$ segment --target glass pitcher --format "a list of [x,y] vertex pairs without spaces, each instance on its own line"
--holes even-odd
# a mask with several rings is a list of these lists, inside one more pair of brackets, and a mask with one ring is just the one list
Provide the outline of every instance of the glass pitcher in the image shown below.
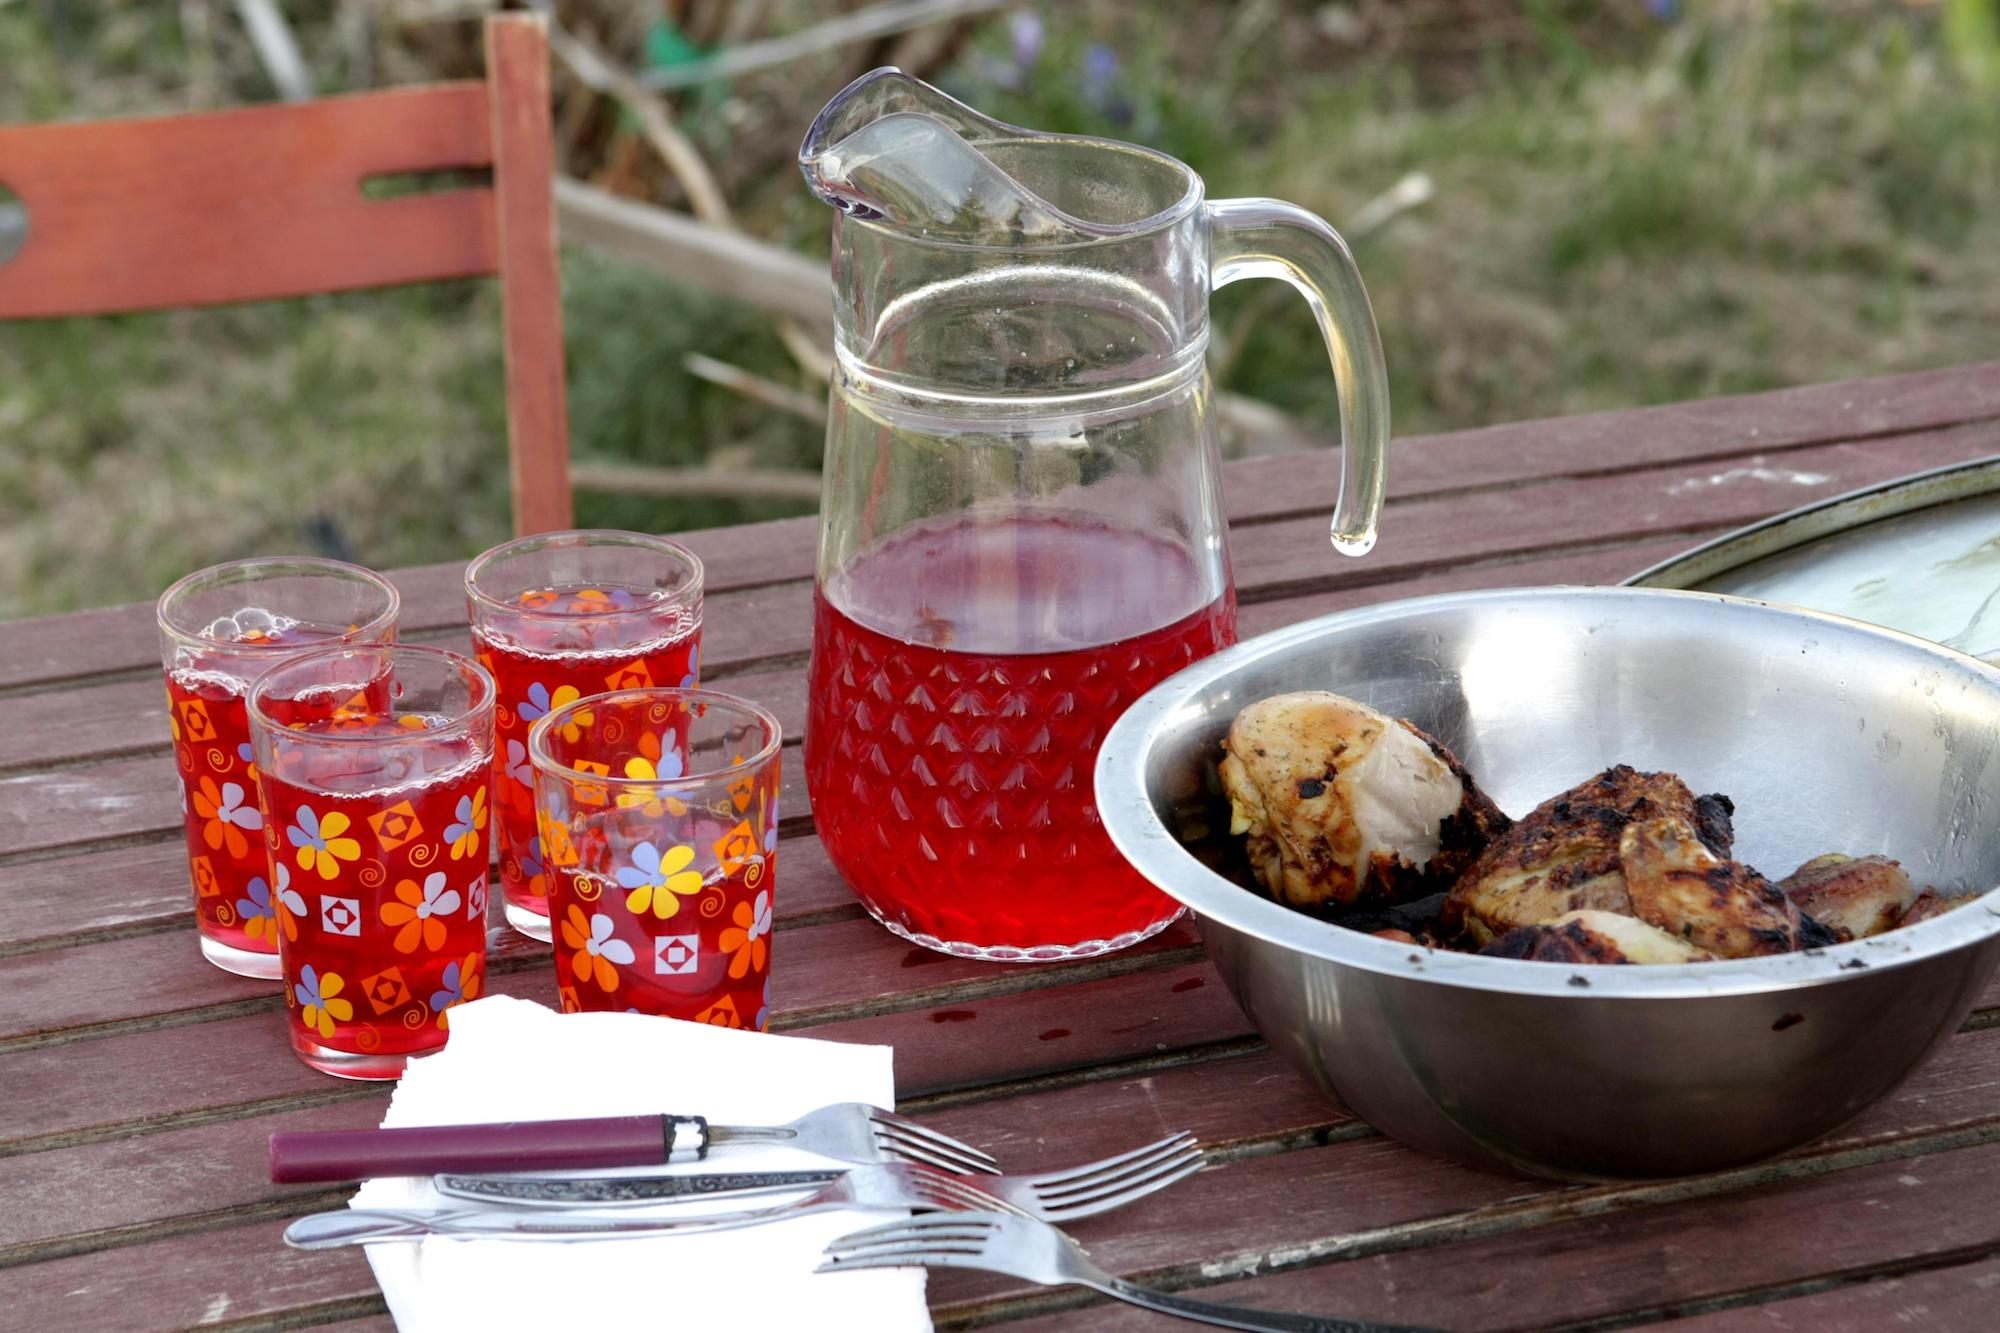
[[878,69],[848,86],[819,114],[800,151],[811,189],[832,206],[836,349],[825,462],[805,759],[816,824],[831,860],[871,914],[900,936],[954,954],[1004,960],[1073,959],[1127,946],[1163,928],[1181,909],[1126,866],[1102,830],[1092,799],[1093,761],[1108,726],[1146,689],[1237,636],[1211,387],[1205,368],[1210,289],[1243,277],[1282,277],[1307,297],[1326,339],[1339,389],[1344,455],[1332,541],[1349,555],[1370,549],[1384,489],[1389,400],[1379,339],[1360,277],[1340,236],[1318,216],[1272,199],[1205,201],[1202,181],[1182,162],[1130,143],[1026,131],[994,121],[895,69]]

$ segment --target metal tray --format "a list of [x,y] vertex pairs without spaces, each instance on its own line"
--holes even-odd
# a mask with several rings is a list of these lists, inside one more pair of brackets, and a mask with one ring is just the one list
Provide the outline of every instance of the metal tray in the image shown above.
[[1729,593],[1834,613],[1914,634],[1979,657],[2000,658],[2000,475],[2000,456],[1931,470],[1793,510],[1709,542],[1631,576],[1626,585]]

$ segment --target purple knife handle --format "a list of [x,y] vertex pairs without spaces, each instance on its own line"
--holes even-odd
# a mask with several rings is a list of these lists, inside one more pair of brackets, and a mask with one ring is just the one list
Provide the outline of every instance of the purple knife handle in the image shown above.
[[273,1133],[269,1138],[270,1179],[283,1183],[339,1181],[388,1176],[424,1176],[442,1172],[489,1173],[647,1165],[704,1157],[707,1144],[707,1122],[701,1118],[651,1114],[620,1117],[343,1131]]

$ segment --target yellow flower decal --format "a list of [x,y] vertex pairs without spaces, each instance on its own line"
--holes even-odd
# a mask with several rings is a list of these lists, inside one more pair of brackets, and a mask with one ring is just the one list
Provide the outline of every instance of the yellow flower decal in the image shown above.
[[637,916],[650,910],[659,919],[670,919],[679,909],[678,897],[698,893],[702,887],[702,874],[689,868],[695,855],[691,846],[671,845],[663,855],[651,842],[641,842],[633,848],[631,866],[617,868],[617,882],[628,891],[626,908]]
[[293,989],[298,1002],[303,1006],[302,1021],[308,1029],[316,1030],[322,1038],[331,1039],[334,1034],[336,1021],[344,1022],[353,1019],[353,1007],[350,1001],[338,997],[345,983],[339,975],[331,972],[321,975],[310,965],[306,965]]
[[450,857],[455,861],[477,853],[479,844],[479,832],[486,827],[488,820],[486,805],[486,787],[482,785],[469,795],[461,797],[457,803],[454,820],[446,827],[444,836],[450,843]]
[[302,805],[297,808],[295,822],[287,830],[287,839],[297,851],[296,860],[302,871],[318,873],[323,880],[337,879],[341,863],[359,860],[361,846],[356,839],[343,836],[351,826],[350,816],[338,811],[331,811],[322,818],[309,807]]

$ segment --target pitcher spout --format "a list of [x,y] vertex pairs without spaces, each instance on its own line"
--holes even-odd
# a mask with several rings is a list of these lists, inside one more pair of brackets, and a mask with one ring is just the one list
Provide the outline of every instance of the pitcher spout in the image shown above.
[[[800,147],[799,165],[814,195],[846,214],[924,240],[950,244],[1010,246],[1068,244],[1120,236],[1151,215],[1199,191],[1191,170],[1171,158],[1107,140],[1035,132],[990,118],[892,66],[866,73],[837,94],[817,116]],[[1136,156],[1145,162],[1107,171],[1100,158]],[[1074,185],[1086,179],[1101,182],[1087,203]]]

